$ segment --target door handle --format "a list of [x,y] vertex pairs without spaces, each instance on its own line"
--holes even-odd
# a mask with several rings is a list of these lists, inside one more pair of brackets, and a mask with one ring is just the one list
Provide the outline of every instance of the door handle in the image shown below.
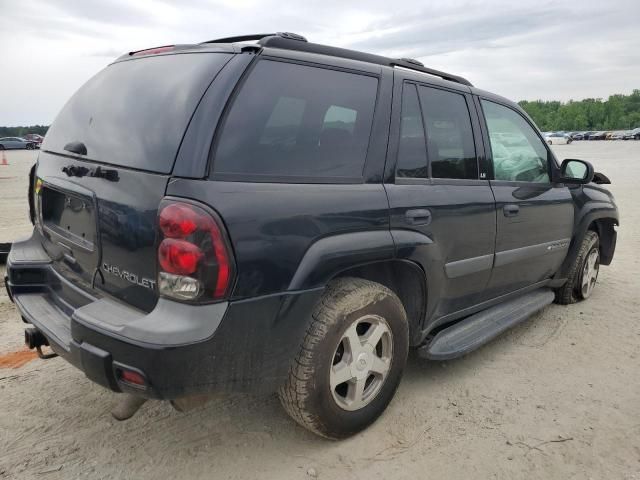
[[413,210],[408,210],[405,214],[408,223],[414,225],[428,225],[431,221],[431,212],[426,209],[411,209]]
[[515,204],[508,204],[503,206],[503,211],[505,217],[510,217],[517,216],[519,213],[519,206]]

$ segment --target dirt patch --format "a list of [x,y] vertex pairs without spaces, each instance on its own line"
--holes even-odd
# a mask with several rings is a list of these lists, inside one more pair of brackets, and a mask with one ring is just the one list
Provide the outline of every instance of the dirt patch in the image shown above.
[[24,349],[13,352],[0,354],[0,368],[10,368],[14,369],[19,368],[38,357],[35,351],[27,349]]

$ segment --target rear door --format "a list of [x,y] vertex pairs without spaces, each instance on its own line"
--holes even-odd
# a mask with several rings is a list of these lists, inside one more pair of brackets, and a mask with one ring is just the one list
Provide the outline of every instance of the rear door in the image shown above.
[[[480,132],[471,96],[467,93],[401,79],[396,84],[396,110],[401,114],[395,119],[389,151],[390,158],[397,159],[385,185],[391,208],[391,227],[399,247],[398,256],[419,262],[428,277],[428,307],[427,318],[435,319],[479,303],[485,296],[484,291],[491,273],[496,228],[494,199],[488,180],[480,178],[483,151]],[[422,238],[414,247],[404,248],[406,232],[411,232],[410,238]]]
[[544,141],[525,117],[518,111],[510,106],[486,99],[480,99],[481,109],[484,113],[488,137],[489,156],[492,162],[493,174],[490,183],[496,199],[497,232],[495,261],[488,292],[493,296],[501,295],[534,284],[552,276],[558,268],[566,255],[572,235],[574,209],[571,195],[566,185],[553,183],[551,174],[554,160]]
[[[69,101],[50,128],[39,157],[36,174],[40,181],[37,194],[38,226],[42,234],[43,246],[52,259],[56,272],[80,288],[93,291],[97,295],[106,293],[143,310],[151,310],[157,301],[156,280],[156,220],[158,205],[164,195],[184,133],[203,94],[232,55],[222,53],[183,53],[142,57],[114,63],[87,82]],[[74,292],[67,292],[60,296],[73,305]]]

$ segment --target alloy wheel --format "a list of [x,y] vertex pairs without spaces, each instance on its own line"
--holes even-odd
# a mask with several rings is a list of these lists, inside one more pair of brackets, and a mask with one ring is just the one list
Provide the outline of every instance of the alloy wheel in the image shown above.
[[334,354],[330,374],[330,386],[334,400],[340,408],[350,411],[358,410],[371,403],[381,389],[388,375],[392,360],[393,338],[391,330],[385,319],[376,315],[367,315],[357,319],[347,328],[339,342]]
[[592,292],[596,282],[599,270],[599,254],[598,250],[594,248],[590,252],[586,259],[583,267],[581,283],[581,293],[583,298],[588,298]]

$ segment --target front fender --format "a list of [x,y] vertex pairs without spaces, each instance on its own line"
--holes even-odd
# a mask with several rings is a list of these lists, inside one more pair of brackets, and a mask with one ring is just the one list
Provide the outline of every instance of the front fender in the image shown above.
[[[571,267],[577,257],[584,236],[594,222],[605,220],[610,223],[612,232],[606,232],[607,236],[607,243],[604,247],[602,264],[610,264],[615,249],[616,233],[613,229],[613,225],[619,225],[619,213],[611,195],[607,190],[599,187],[585,186],[573,194],[575,202],[574,231],[568,254],[555,278],[566,278]],[[605,232],[599,232],[602,237]]]

